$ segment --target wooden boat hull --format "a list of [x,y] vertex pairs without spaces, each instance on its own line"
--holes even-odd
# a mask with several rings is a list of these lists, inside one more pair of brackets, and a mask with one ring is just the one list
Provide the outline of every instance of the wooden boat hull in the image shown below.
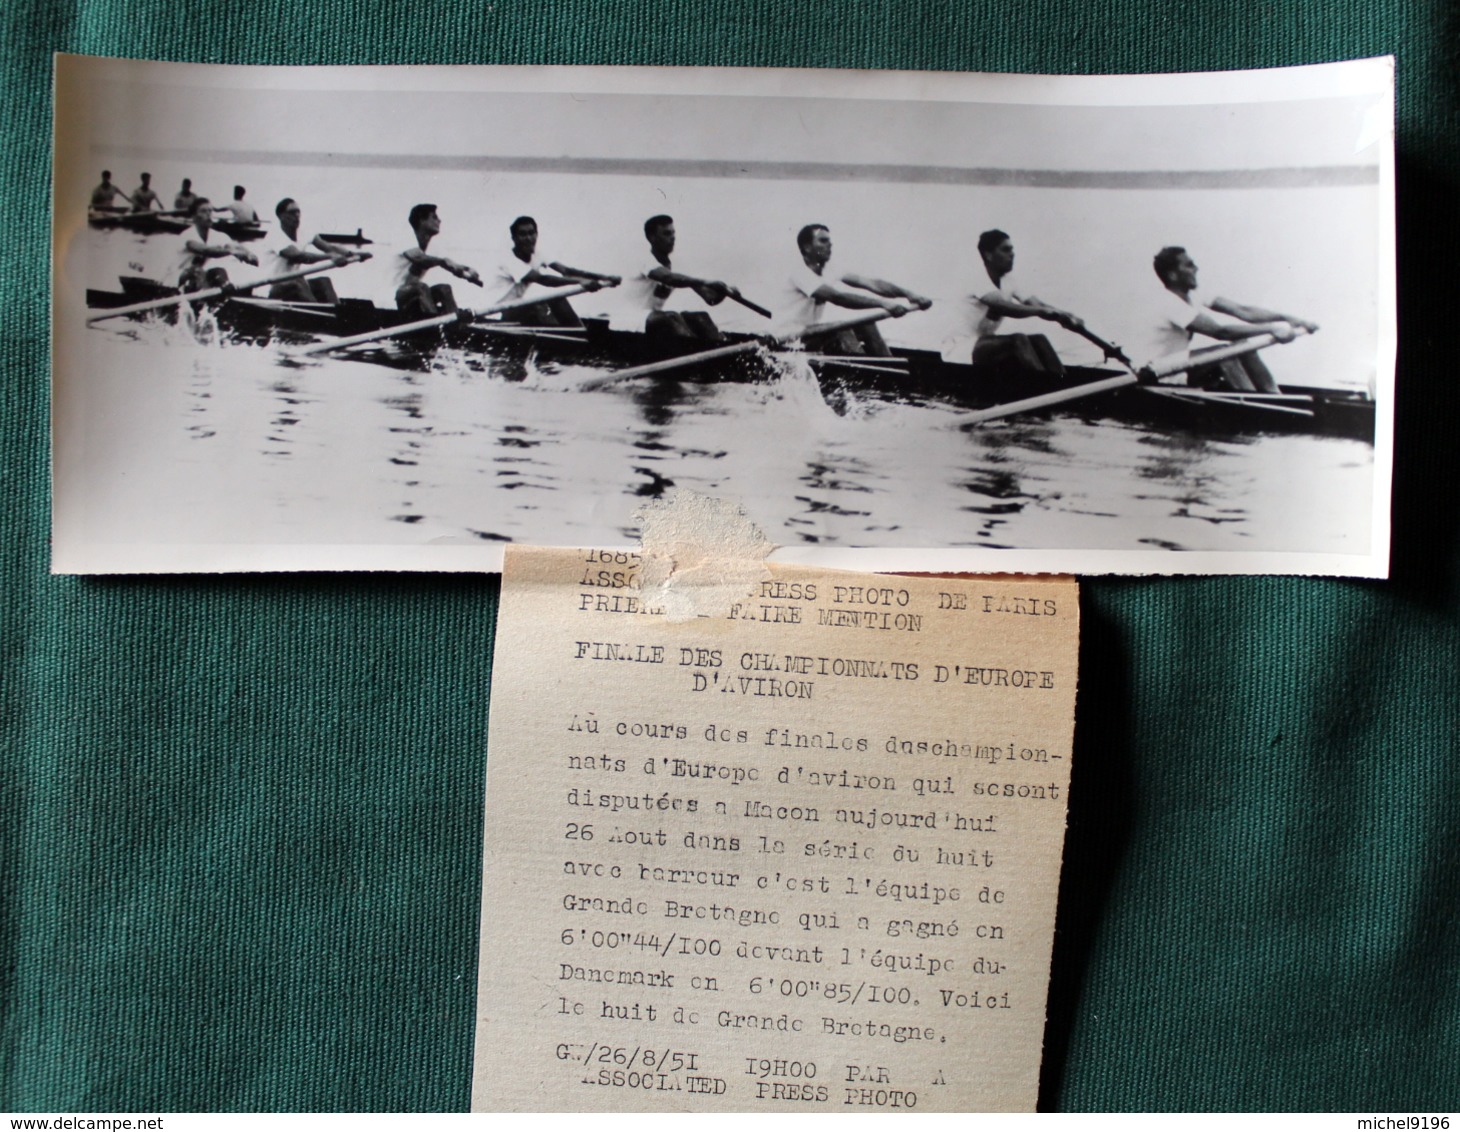
[[[1375,403],[1362,394],[1315,387],[1286,387],[1280,395],[1217,393],[1170,385],[1134,386],[1073,401],[1046,412],[1227,435],[1279,432],[1343,437],[1374,442]],[[895,350],[893,359],[813,357],[813,367],[828,397],[855,395],[905,402],[934,401],[969,408],[983,408],[1078,386],[1120,374],[1114,369],[1072,367],[1061,377],[994,372],[947,361],[934,351]],[[613,370],[676,356],[674,351],[640,333],[611,330],[604,320],[588,319],[580,332],[563,334],[511,324],[454,323],[350,350],[351,357],[413,370],[444,346],[499,359],[534,358]],[[218,325],[239,338],[250,340],[316,341],[381,330],[411,322],[417,317],[351,298],[336,305],[295,302],[239,295],[214,305]],[[693,383],[765,380],[773,371],[765,355],[752,351],[712,363],[679,369],[648,380]],[[176,290],[145,279],[123,278],[121,292],[88,291],[88,306],[105,309],[177,294]],[[159,313],[175,319],[175,307]]]

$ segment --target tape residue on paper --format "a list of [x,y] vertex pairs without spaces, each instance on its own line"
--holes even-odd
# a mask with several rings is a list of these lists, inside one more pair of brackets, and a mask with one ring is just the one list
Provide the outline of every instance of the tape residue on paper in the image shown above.
[[753,595],[759,583],[771,578],[765,560],[775,547],[738,504],[680,488],[664,498],[648,502],[637,514],[642,526],[641,596],[646,605],[659,606],[671,622],[706,616],[725,616],[733,604]]

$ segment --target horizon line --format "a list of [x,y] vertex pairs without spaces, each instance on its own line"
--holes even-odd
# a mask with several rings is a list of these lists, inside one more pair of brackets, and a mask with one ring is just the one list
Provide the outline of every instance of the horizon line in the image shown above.
[[253,150],[216,150],[99,144],[91,147],[96,155],[143,157],[148,160],[184,161],[300,167],[403,169],[464,172],[539,173],[567,175],[605,175],[785,181],[789,180],[1010,187],[1160,190],[1165,189],[1261,189],[1354,187],[1379,184],[1378,164],[1195,170],[1061,170],[828,162],[648,158],[326,153],[314,154]]

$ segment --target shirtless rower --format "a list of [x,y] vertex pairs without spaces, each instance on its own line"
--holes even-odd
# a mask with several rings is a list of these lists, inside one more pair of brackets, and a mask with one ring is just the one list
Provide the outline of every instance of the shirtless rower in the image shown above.
[[101,175],[102,179],[91,194],[90,208],[104,211],[126,211],[125,207],[116,204],[116,199],[119,197],[130,205],[132,200],[111,180],[111,174],[109,170],[104,170]]
[[428,285],[423,277],[429,271],[438,267],[459,278],[481,287],[481,278],[475,270],[448,258],[428,253],[430,241],[441,231],[441,222],[435,204],[421,203],[412,207],[408,218],[418,245],[402,251],[397,262],[397,288],[395,298],[398,309],[421,318],[428,318],[456,311],[457,307],[450,284]]
[[[498,268],[495,283],[505,288],[496,303],[505,303],[524,298],[531,286],[560,287],[584,285],[591,291],[604,286],[617,286],[621,281],[620,277],[572,267],[556,260],[547,261],[537,249],[538,225],[531,216],[518,216],[509,227],[513,246]],[[504,320],[540,327],[582,327],[581,320],[567,298],[548,298],[540,303],[504,312]]]
[[992,289],[968,297],[969,317],[975,338],[971,359],[974,366],[1015,370],[1022,373],[1061,376],[1064,372],[1063,363],[1044,335],[1020,333],[1000,334],[1005,318],[1023,319],[1036,318],[1052,322],[1071,330],[1082,330],[1085,324],[1078,317],[1047,302],[1021,287],[1013,278],[1014,246],[1009,234],[997,228],[980,234],[977,247]]
[[130,197],[134,210],[149,212],[161,207],[161,199],[151,185],[151,174],[143,171],[140,175],[140,185]]
[[[840,273],[829,268],[832,246],[829,229],[823,224],[808,224],[798,232],[797,241],[802,261],[791,273],[780,307],[779,331],[784,335],[799,334],[821,320],[826,303],[852,310],[885,310],[894,317],[901,317],[912,310],[926,310],[933,301],[916,292],[883,279],[850,273]],[[842,331],[824,342],[827,347],[841,353],[889,356],[890,352],[877,327],[869,323]],[[822,337],[812,333],[811,340]]]
[[[316,235],[312,239],[299,236],[302,211],[295,199],[286,197],[279,201],[275,211],[281,227],[271,249],[274,258],[269,275],[281,275],[315,264],[331,262],[337,267],[370,259],[370,253],[357,251],[331,243]],[[317,276],[287,280],[273,284],[268,295],[272,299],[284,299],[301,302],[338,304],[339,300],[331,279],[322,274]]]
[[[1218,363],[1202,365],[1199,360],[1204,350],[1189,351],[1193,332],[1228,343],[1270,334],[1280,342],[1291,341],[1299,329],[1312,333],[1320,329],[1316,323],[1278,312],[1217,297],[1204,307],[1190,297],[1197,286],[1197,266],[1184,247],[1167,246],[1155,255],[1153,266],[1164,287],[1153,310],[1143,362],[1174,357],[1189,358],[1194,363],[1187,371],[1188,385],[1267,393],[1281,392],[1274,378],[1256,351]],[[1240,321],[1228,322],[1215,317],[1218,313]]]
[[246,249],[227,240],[212,227],[212,205],[207,198],[199,197],[194,204],[192,213],[193,227],[183,235],[179,251],[177,285],[182,292],[195,291],[210,287],[228,286],[229,282],[226,268],[206,266],[210,260],[232,258],[251,265],[258,265],[258,259]]
[[651,260],[640,274],[629,279],[626,290],[632,303],[633,319],[651,340],[687,344],[724,342],[724,336],[708,313],[703,311],[664,309],[676,290],[691,290],[708,305],[715,306],[731,296],[740,297],[739,289],[722,281],[700,278],[674,269],[670,258],[676,247],[676,233],[672,217],[661,214],[649,218],[644,225],[644,234],[650,245]]
[[180,190],[174,201],[174,210],[181,212],[185,216],[191,216],[193,209],[200,197],[192,191],[192,181],[188,178],[182,178]]

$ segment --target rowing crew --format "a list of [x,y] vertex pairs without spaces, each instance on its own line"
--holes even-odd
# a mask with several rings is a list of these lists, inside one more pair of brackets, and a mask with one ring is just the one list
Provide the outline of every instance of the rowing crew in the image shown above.
[[[790,272],[774,313],[751,302],[732,284],[685,273],[672,265],[677,237],[672,216],[660,214],[644,222],[651,258],[626,288],[634,311],[624,326],[680,348],[724,342],[724,336],[707,311],[667,309],[675,290],[688,290],[713,307],[730,298],[776,320],[777,333],[838,354],[888,356],[889,348],[874,322],[817,333],[828,305],[854,310],[881,310],[893,318],[932,307],[932,300],[890,280],[830,268],[833,246],[828,226],[809,223],[796,234],[801,260]],[[1163,289],[1152,305],[1140,359],[1185,362],[1190,385],[1277,393],[1275,378],[1255,352],[1206,365],[1189,346],[1196,333],[1227,343],[1269,334],[1280,343],[1319,328],[1312,321],[1219,297],[1204,306],[1193,300],[1198,268],[1184,248],[1170,246],[1157,253],[1153,265]],[[1014,245],[1008,233],[995,228],[981,234],[977,246],[990,287],[968,296],[967,326],[974,338],[970,360],[977,370],[1059,377],[1065,366],[1044,334],[1002,333],[1005,319],[1046,319],[1099,344],[1111,355],[1131,364],[1124,353],[1093,335],[1078,316],[1040,298],[1013,280]],[[407,216],[416,242],[396,259],[396,305],[418,319],[458,310],[450,285],[426,280],[435,269],[484,287],[480,272],[429,249],[443,225],[436,205],[415,205]],[[532,286],[593,290],[620,285],[622,277],[575,267],[547,257],[538,246],[539,227],[532,217],[520,216],[510,224],[511,248],[494,273],[500,304],[521,300]],[[253,265],[259,262],[249,251],[218,236],[207,199],[192,201],[193,228],[185,235],[177,282],[182,291],[227,285],[226,271],[208,267],[208,260],[232,257]],[[337,266],[370,258],[319,238],[299,238],[300,207],[286,197],[275,208],[281,227],[273,252],[277,275],[330,260]],[[538,303],[519,306],[503,317],[530,326],[577,328],[583,322],[566,298],[548,296]],[[328,279],[276,281],[269,297],[331,303],[339,301]],[[234,215],[245,192],[235,189]]]
[[[667,305],[676,290],[692,292],[707,305],[716,306],[729,298],[771,318],[774,313],[748,300],[736,285],[687,273],[673,266],[677,237],[673,217],[663,214],[648,218],[643,227],[650,255],[642,270],[629,278],[628,301],[634,310],[621,328],[639,330],[652,339],[680,346],[722,343],[725,337],[707,311],[669,309]],[[827,303],[855,310],[882,309],[895,316],[930,307],[933,301],[885,279],[826,272],[833,245],[826,225],[810,224],[797,235],[803,265],[792,274],[777,328],[786,336],[797,336],[821,321]],[[477,286],[486,286],[476,269],[428,250],[443,225],[436,205],[423,203],[413,207],[408,217],[417,245],[402,252],[397,263],[396,307],[421,319],[457,310],[450,284],[428,284],[426,274],[437,268]],[[532,285],[555,287],[578,286],[589,292],[622,284],[623,277],[574,267],[548,257],[538,248],[538,225],[532,217],[520,216],[509,227],[513,245],[493,276],[502,289],[498,304],[522,299]],[[515,308],[503,318],[543,327],[581,327],[582,321],[566,298],[545,296],[542,302]],[[886,355],[890,352],[876,327],[870,323],[827,335],[828,344],[842,353]]]
[[[1262,392],[1279,390],[1269,370],[1255,352],[1203,366],[1203,350],[1189,351],[1194,333],[1229,343],[1268,334],[1285,343],[1299,331],[1316,332],[1316,322],[1219,297],[1204,306],[1193,299],[1197,268],[1185,248],[1166,247],[1155,256],[1154,267],[1163,288],[1151,303],[1139,358],[1191,361],[1190,384]],[[833,242],[826,224],[808,224],[796,234],[801,263],[793,266],[775,306],[776,332],[839,354],[887,356],[890,351],[874,321],[817,336],[828,305],[855,311],[881,309],[894,318],[932,307],[932,299],[886,279],[832,269]],[[1005,320],[1042,319],[1088,338],[1129,364],[1125,354],[1091,334],[1082,318],[1047,301],[1013,280],[1014,246],[1010,234],[996,228],[980,234],[978,249],[989,284],[969,296],[966,322],[973,341],[970,361],[977,370],[1059,377],[1065,366],[1044,334],[1003,332]],[[651,258],[626,286],[631,313],[615,320],[616,328],[637,330],[680,347],[719,344],[725,338],[707,311],[668,309],[675,291],[690,291],[712,308],[728,297],[770,316],[771,312],[750,303],[732,283],[687,274],[673,265],[677,234],[671,216],[657,214],[643,224]],[[419,246],[403,253],[397,303],[402,309],[427,317],[456,308],[448,285],[428,286],[422,277],[435,266],[482,286],[476,271],[425,250],[442,225],[434,205],[418,205],[409,216]],[[537,249],[538,224],[530,217],[520,217],[511,224],[512,254],[497,271],[502,303],[521,298],[532,283],[557,288],[577,283],[589,290],[618,284],[619,278],[548,261]],[[581,326],[581,321],[565,298],[549,299],[508,316],[539,326]]]
[[[198,202],[205,199],[193,191],[191,179],[183,178],[172,210],[163,210],[161,197],[151,186],[151,173],[143,171],[140,175],[140,186],[128,195],[112,180],[110,170],[103,170],[100,183],[92,190],[90,208],[96,213],[127,213],[173,215],[191,218]],[[235,185],[232,202],[224,207],[230,212],[232,221],[239,224],[261,224],[258,212],[247,198],[245,186]],[[124,206],[117,203],[118,199],[127,202]]]
[[[273,299],[315,303],[338,303],[338,297],[331,282],[322,276],[311,278],[277,278],[294,274],[310,266],[328,262],[337,267],[371,258],[369,253],[359,252],[328,242],[319,236],[300,237],[301,207],[292,197],[280,199],[275,210],[280,228],[267,252],[273,260],[270,276],[274,281],[268,296]],[[227,239],[213,225],[213,206],[206,197],[197,197],[191,211],[192,227],[182,235],[177,264],[177,286],[183,293],[216,287],[232,291],[226,269],[211,262],[230,258],[256,267],[260,261],[251,251]]]

